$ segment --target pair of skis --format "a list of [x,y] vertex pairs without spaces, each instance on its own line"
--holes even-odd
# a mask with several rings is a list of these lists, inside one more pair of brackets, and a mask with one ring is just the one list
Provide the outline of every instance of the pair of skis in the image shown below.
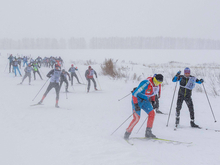
[[150,141],[163,143],[163,142],[176,145],[181,144],[191,145],[193,143],[191,142],[185,142],[173,140],[160,138],[154,138],[140,137],[132,137],[129,139],[125,139],[126,142],[131,145],[134,145],[131,140],[139,140]]

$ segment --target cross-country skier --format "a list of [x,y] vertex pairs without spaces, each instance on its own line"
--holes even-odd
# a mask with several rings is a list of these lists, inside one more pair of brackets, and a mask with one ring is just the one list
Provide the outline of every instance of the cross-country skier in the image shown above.
[[59,94],[60,88],[59,84],[61,72],[60,68],[56,63],[55,68],[56,69],[52,69],[47,75],[48,78],[50,78],[50,83],[40,102],[37,104],[42,104],[43,101],[49,92],[52,88],[55,88],[56,92],[56,102],[55,107],[59,108],[58,104],[59,98]]
[[34,80],[36,80],[36,75],[35,75],[37,72],[40,77],[42,81],[43,79],[39,71],[40,66],[39,65],[35,60],[32,64],[33,68]]
[[149,97],[151,97],[155,95],[159,92],[159,86],[163,81],[163,75],[159,74],[157,74],[153,77],[148,77],[147,79],[142,81],[136,89],[135,87],[133,91],[132,92],[132,101],[133,119],[127,129],[124,135],[124,139],[129,139],[129,137],[133,129],[138,122],[139,122],[140,118],[141,111],[139,110],[143,109],[148,115],[147,128],[146,127],[145,137],[152,138],[156,138],[156,136],[152,133],[152,129],[155,115],[155,112],[149,100]]
[[26,67],[28,65],[27,61],[28,63],[28,58],[29,57],[25,56],[23,58],[23,66],[24,68],[26,63]]
[[12,54],[8,57],[9,61],[9,73],[11,73],[11,66],[13,66],[13,62],[14,56],[13,58]]
[[89,92],[90,88],[90,81],[92,80],[93,81],[95,90],[97,90],[96,86],[96,82],[94,78],[93,77],[94,73],[95,74],[97,79],[97,75],[96,71],[91,68],[91,66],[89,66],[88,69],[87,71],[86,69],[85,76],[88,82],[87,92]]
[[15,59],[13,62],[13,66],[14,72],[16,77],[17,76],[16,71],[17,69],[19,73],[22,78],[22,76],[18,66],[18,62],[16,58]]
[[79,80],[76,74],[76,71],[78,71],[78,69],[76,66],[75,68],[73,64],[72,64],[68,71],[71,73],[71,86],[73,86],[73,75],[77,80],[80,85],[81,83],[80,84]]
[[191,121],[190,122],[191,127],[199,127],[194,121],[195,117],[194,116],[194,109],[192,100],[191,96],[192,94],[192,90],[195,86],[195,83],[201,84],[205,81],[202,79],[200,79],[200,80],[195,77],[190,75],[190,70],[187,66],[184,70],[184,75],[179,75],[181,74],[181,70],[180,72],[179,70],[175,76],[172,81],[175,82],[179,81],[180,85],[179,91],[178,94],[177,104],[176,111],[176,127],[178,126],[180,119],[180,109],[181,111],[183,101],[185,101],[189,109]]
[[21,83],[19,84],[22,84],[24,80],[28,77],[29,77],[29,85],[31,85],[31,73],[33,69],[31,65],[31,63],[29,63],[27,67],[24,69],[25,73],[24,77],[23,78]]
[[64,70],[66,69],[63,69],[61,74],[60,77],[60,90],[62,86],[63,81],[64,82],[66,83],[66,89],[65,87],[66,92],[70,92],[68,90],[68,84],[67,75],[69,77],[69,81],[70,81],[70,77],[69,73]]

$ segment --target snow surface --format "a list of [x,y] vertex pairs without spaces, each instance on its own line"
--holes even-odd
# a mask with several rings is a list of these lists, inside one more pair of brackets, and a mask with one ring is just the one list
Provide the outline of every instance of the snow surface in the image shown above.
[[[1,98],[0,121],[0,165],[103,165],[147,165],[169,165],[173,164],[184,165],[220,165],[220,132],[215,132],[212,130],[202,130],[190,128],[190,121],[188,108],[184,102],[180,121],[181,128],[174,132],[176,98],[177,94],[175,96],[168,128],[167,126],[168,115],[156,115],[154,123],[153,132],[157,137],[187,142],[194,142],[190,145],[183,144],[178,145],[148,141],[133,140],[134,146],[129,145],[123,138],[124,133],[130,122],[132,117],[124,124],[112,135],[111,134],[132,114],[131,105],[131,95],[118,102],[119,99],[130,93],[131,90],[139,84],[139,81],[126,80],[124,79],[115,80],[101,74],[100,64],[107,58],[118,59],[126,62],[117,63],[117,65],[127,65],[131,71],[141,75],[144,71],[145,78],[154,74],[152,69],[142,65],[143,63],[148,64],[167,64],[174,74],[179,70],[183,71],[184,65],[193,66],[204,63],[219,64],[220,61],[219,51],[153,50],[78,50],[74,51],[68,50],[14,50],[10,51],[1,51],[0,61],[1,77],[0,85],[1,89],[0,100]],[[87,83],[83,75],[88,66],[83,64],[88,60],[94,61],[93,68],[98,72],[98,79],[96,79],[99,91],[94,91],[92,83],[91,88],[91,92],[87,94],[85,85],[77,84],[75,79],[74,86],[68,88],[71,92],[66,95],[63,84],[61,91],[59,104],[61,108],[55,108],[55,90],[51,90],[45,99],[44,105],[36,106],[29,106],[40,100],[49,83],[46,84],[34,101],[32,101],[47,79],[45,76],[50,70],[49,68],[40,68],[44,80],[41,80],[36,74],[37,80],[32,80],[32,85],[28,85],[28,79],[25,79],[23,85],[16,85],[21,82],[21,77],[15,77],[12,73],[8,74],[7,61],[7,53],[29,55],[33,57],[42,56],[60,56],[64,59],[66,70],[74,62],[79,69],[78,76],[81,82]],[[196,123],[205,128],[216,129],[220,129],[219,119],[220,119],[219,103],[220,99],[219,96],[214,97],[209,93],[209,97],[217,122],[215,123],[206,97],[204,92],[196,92],[194,89],[193,96]],[[160,110],[166,113],[169,113],[175,85],[169,76],[162,90],[162,96],[160,99]],[[146,122],[137,134],[137,132],[147,115],[142,110],[141,118],[139,122],[133,130],[131,137],[144,137]],[[171,66],[170,61],[180,62],[181,68]],[[206,88],[208,80],[204,77],[197,78],[204,78]],[[166,73],[166,69],[160,68],[161,72]],[[219,69],[215,70],[219,75]]]

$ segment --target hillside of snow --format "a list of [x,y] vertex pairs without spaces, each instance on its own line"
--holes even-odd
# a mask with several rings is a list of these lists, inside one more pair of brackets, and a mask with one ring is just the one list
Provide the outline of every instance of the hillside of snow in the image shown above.
[[[220,133],[213,130],[220,130],[220,113],[219,109],[220,103],[220,58],[219,51],[173,50],[54,50],[2,50],[0,57],[1,94],[0,123],[0,164],[5,165],[123,165],[169,165],[173,164],[184,165],[219,165],[220,159],[219,155],[220,151]],[[118,100],[129,94],[132,89],[149,76],[159,73],[164,75],[164,80],[160,102],[160,110],[165,113],[169,113],[176,83],[172,83],[172,78],[179,70],[183,71],[184,67],[191,67],[191,75],[204,79],[204,86],[196,84],[192,97],[195,111],[195,123],[205,129],[194,129],[190,127],[190,120],[188,108],[184,102],[180,116],[180,128],[174,132],[176,102],[179,85],[176,90],[172,106],[168,127],[167,128],[168,115],[156,114],[152,131],[157,137],[184,142],[192,142],[192,144],[176,144],[154,141],[132,140],[133,146],[129,145],[123,138],[126,129],[132,119],[132,111],[130,95],[119,101]],[[37,80],[33,81],[32,73],[32,83],[28,86],[28,77],[22,85],[18,85],[22,78],[18,76],[14,77],[14,73],[8,73],[7,58],[7,53],[31,56],[35,58],[39,56],[43,57],[60,56],[64,59],[64,66],[66,70],[73,64],[79,68],[77,74],[81,82],[87,83],[84,75],[89,64],[98,74],[97,87],[100,91],[95,91],[91,82],[91,93],[86,93],[86,85],[77,84],[75,78],[73,87],[69,86],[69,93],[65,93],[64,84],[61,89],[59,103],[60,108],[55,108],[55,89],[51,90],[45,99],[43,105],[35,106],[29,106],[40,101],[49,83],[46,76],[50,69],[44,67],[39,68],[44,80],[40,80],[36,73]],[[114,59],[116,68],[126,75],[126,77],[116,79],[102,74],[101,66],[105,59]],[[144,137],[147,122],[141,127],[147,116],[146,112],[142,111],[140,120],[132,132],[131,137]],[[211,105],[210,107],[204,90],[205,86]],[[217,122],[214,121],[211,106],[213,111]],[[135,72],[139,80],[134,78]],[[115,132],[114,131],[122,124],[120,128]],[[21,71],[24,76],[23,66]],[[127,122],[121,124],[128,118]]]

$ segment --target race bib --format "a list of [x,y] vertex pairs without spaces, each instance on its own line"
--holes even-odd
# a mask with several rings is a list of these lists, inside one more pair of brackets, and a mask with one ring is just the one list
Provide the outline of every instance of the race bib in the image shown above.
[[190,77],[188,82],[184,88],[186,88],[192,90],[195,86],[196,81],[196,77]]

